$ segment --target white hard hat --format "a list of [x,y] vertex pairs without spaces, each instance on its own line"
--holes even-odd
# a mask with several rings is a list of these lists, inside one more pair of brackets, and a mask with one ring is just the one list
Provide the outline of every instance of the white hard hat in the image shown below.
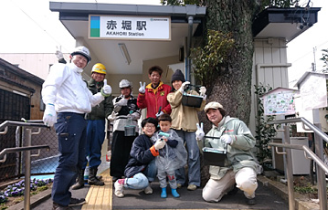
[[124,79],[122,80],[121,80],[119,84],[119,88],[131,87],[132,86],[130,82],[128,80]]
[[205,113],[210,109],[219,109],[219,108],[223,109],[223,107],[220,103],[216,102],[209,102],[205,107],[204,109]]
[[91,60],[90,53],[88,49],[89,48],[87,48],[84,46],[80,46],[76,48],[75,48],[73,52],[70,54],[73,56],[77,54],[79,54],[85,57],[89,63]]

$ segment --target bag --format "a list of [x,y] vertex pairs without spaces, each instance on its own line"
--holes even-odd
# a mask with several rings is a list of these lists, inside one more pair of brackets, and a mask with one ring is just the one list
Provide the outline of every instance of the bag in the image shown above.
[[221,166],[222,167],[224,166],[225,160],[227,156],[226,154],[226,150],[216,149],[214,148],[204,147],[203,150],[204,164],[207,165]]
[[185,106],[197,108],[200,108],[203,100],[203,97],[201,96],[189,94],[186,91],[190,90],[190,87],[195,87],[193,88],[199,87],[198,85],[194,85],[189,84],[186,88],[188,89],[183,92],[182,101],[182,105]]
[[225,161],[227,157],[226,152],[227,154],[227,144],[224,149],[219,149],[207,147],[205,147],[205,138],[208,138],[221,139],[218,137],[204,136],[203,141],[203,147],[202,152],[203,150],[204,164],[206,165],[210,165],[223,167],[225,163]]

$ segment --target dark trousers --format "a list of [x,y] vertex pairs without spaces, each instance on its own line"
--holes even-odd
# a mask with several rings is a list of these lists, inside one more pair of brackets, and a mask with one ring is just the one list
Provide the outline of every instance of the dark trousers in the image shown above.
[[89,163],[89,168],[98,168],[98,167],[101,163],[101,151],[105,136],[105,121],[104,119],[102,120],[87,120],[87,134],[86,153],[86,157],[84,162],[83,169],[85,169],[88,161]]
[[87,124],[83,114],[80,114],[68,112],[58,113],[57,122],[54,126],[58,137],[58,149],[60,153],[59,159],[59,163],[56,169],[52,190],[52,199],[54,202],[63,206],[67,206],[70,202],[71,194],[68,189],[75,183],[77,176],[77,171],[82,168],[85,157],[86,131],[86,126]]
[[124,131],[114,131],[111,149],[112,149],[112,153],[110,164],[110,175],[115,177],[120,178],[125,175],[124,174],[124,170],[126,165],[127,165],[130,155],[130,151],[134,140],[138,135],[136,132],[136,136],[126,136],[124,135]]

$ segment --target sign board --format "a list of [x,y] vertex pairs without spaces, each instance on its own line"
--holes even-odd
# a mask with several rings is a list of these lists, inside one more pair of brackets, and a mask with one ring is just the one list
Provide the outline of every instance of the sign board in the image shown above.
[[101,16],[97,15],[89,15],[89,39],[98,39],[135,40],[156,40],[171,41],[171,17],[160,17],[138,16],[123,16],[105,15]]
[[264,115],[286,115],[295,114],[295,107],[293,98],[294,96],[298,91],[299,90],[284,88],[277,88],[275,89],[270,91],[262,96],[263,102],[264,111]]
[[327,94],[326,79],[326,75],[324,74],[308,74],[308,76],[304,79],[300,85],[300,94],[302,101],[302,109],[305,110],[309,110],[327,107]]

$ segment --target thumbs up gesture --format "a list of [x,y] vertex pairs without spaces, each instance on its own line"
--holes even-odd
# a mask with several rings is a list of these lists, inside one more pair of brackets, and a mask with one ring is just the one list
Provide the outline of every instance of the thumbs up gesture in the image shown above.
[[200,141],[204,138],[205,134],[203,130],[203,124],[202,122],[200,127],[198,122],[197,124],[196,122],[197,130],[195,133],[196,135],[196,140],[199,141]]
[[146,83],[144,82],[143,84],[140,80],[140,85],[139,92],[141,93],[145,93],[145,89]]
[[102,95],[105,97],[107,97],[111,95],[112,91],[112,89],[110,85],[107,85],[107,79],[104,79],[104,85],[102,89],[101,90]]

